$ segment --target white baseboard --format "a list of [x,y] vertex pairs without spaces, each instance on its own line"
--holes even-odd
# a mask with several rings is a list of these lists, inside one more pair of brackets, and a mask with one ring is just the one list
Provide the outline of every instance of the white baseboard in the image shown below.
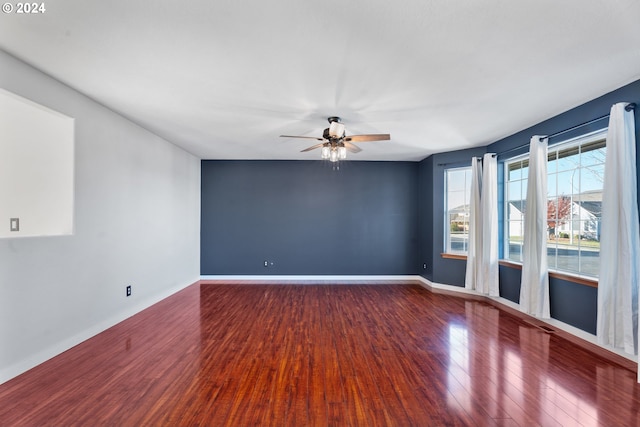
[[125,310],[117,313],[90,327],[31,356],[24,360],[0,370],[0,384],[1,384],[19,375],[91,338],[134,315],[170,296],[199,281],[197,278],[192,281],[187,283],[183,283],[151,297],[141,301],[136,304],[129,307]]
[[200,277],[202,281],[236,281],[277,282],[316,282],[320,283],[325,282],[349,282],[372,281],[402,281],[419,280],[420,276],[412,275],[204,275]]

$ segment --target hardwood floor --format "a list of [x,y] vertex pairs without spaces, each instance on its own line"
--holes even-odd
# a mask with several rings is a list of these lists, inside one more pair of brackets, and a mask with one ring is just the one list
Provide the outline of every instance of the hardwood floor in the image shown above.
[[0,426],[183,426],[241,426],[260,425],[283,426],[629,426],[640,425],[640,388],[632,372],[483,302],[432,293],[417,285],[200,285],[192,286],[57,357],[0,386]]

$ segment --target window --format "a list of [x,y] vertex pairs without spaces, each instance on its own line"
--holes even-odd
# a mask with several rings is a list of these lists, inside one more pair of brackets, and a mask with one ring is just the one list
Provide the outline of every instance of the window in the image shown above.
[[468,236],[471,180],[471,167],[464,167],[462,168],[448,169],[445,173],[445,214],[447,219],[445,222],[445,253],[451,253],[466,254],[468,249]]
[[[599,269],[601,213],[605,155],[606,151],[606,131],[601,131],[578,138],[550,146],[548,151],[547,240],[549,269],[597,278]],[[528,158],[520,157],[505,163],[506,213],[505,252],[506,258],[518,262],[522,261],[522,250],[524,218],[526,211],[526,193],[528,169]]]
[[505,200],[507,200],[505,217],[507,229],[505,233],[506,238],[505,251],[506,258],[518,262],[522,262],[522,247],[524,236],[524,218],[528,171],[528,158],[521,159],[512,161],[506,164],[505,170],[507,175],[505,181],[505,186],[507,194]]

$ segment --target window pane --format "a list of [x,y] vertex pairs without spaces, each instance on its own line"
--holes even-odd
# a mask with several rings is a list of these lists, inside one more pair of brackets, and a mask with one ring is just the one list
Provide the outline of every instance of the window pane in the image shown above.
[[524,159],[507,163],[506,166],[507,173],[505,187],[507,194],[505,230],[505,246],[504,250],[506,258],[518,262],[522,262],[522,252],[524,216],[526,192],[526,182],[528,171],[528,159]]
[[606,151],[606,140],[603,139],[588,143],[581,146],[581,166],[584,167],[600,164],[604,164]]
[[508,207],[507,216],[509,221],[523,221],[524,216],[523,213],[523,208],[525,201],[523,200],[514,200],[508,202]]
[[520,162],[516,162],[516,163],[509,164],[507,168],[508,172],[508,180],[511,181],[519,179],[523,178],[522,177],[521,163]]
[[579,166],[579,146],[578,146],[558,151],[557,169],[559,172],[561,171],[573,169]]
[[568,223],[571,219],[575,205],[575,202],[571,200],[570,196],[559,196],[550,200],[548,208],[548,218],[557,221],[557,228],[561,228]]
[[519,262],[523,261],[522,260],[522,251],[523,237],[522,233],[523,227],[523,221],[510,221],[509,225],[508,252],[508,259]]
[[549,174],[557,172],[557,152],[555,151],[550,151],[548,154],[548,159],[547,170]]
[[600,252],[601,251],[587,248],[584,248],[580,254],[580,273],[587,276],[598,277],[599,273],[600,263]]
[[[523,213],[524,207],[524,201],[522,198],[517,200],[512,200],[507,203],[507,234],[507,247],[505,253],[507,254],[507,258],[513,261],[520,262],[522,261],[522,247],[523,241],[524,217]],[[519,187],[522,181],[518,181],[518,185]]]
[[591,165],[587,167],[582,167],[580,170],[580,189],[581,193],[593,191],[602,191],[604,179],[604,164],[599,164],[597,165]]
[[547,195],[550,196],[556,196],[557,194],[557,174],[551,174],[548,176],[547,187]]
[[471,168],[467,168],[448,169],[445,174],[446,198],[445,202],[446,216],[445,243],[444,248],[445,252],[462,253],[467,252],[468,242],[468,228],[469,212],[470,190]]
[[465,191],[466,175],[465,170],[461,170],[452,170],[448,171],[448,191]]
[[[555,244],[556,238],[555,239],[556,234],[557,222],[555,219],[551,219],[547,220],[547,236],[549,241],[553,242],[553,244]],[[548,242],[548,246],[550,245]]]
[[557,198],[553,197],[552,198],[548,198],[547,203],[547,214],[546,216],[548,221],[555,220],[557,216],[556,217],[557,211]]
[[561,264],[561,262],[559,259],[557,264],[556,269],[564,270],[576,274],[580,274],[580,268],[579,261],[580,263],[579,254],[576,249],[572,249],[567,251],[567,255],[563,257],[564,264]]
[[516,182],[512,182],[508,183],[508,200],[512,201],[515,200],[520,200],[526,198],[523,196],[525,196],[522,191],[522,181],[514,181]]
[[447,195],[447,207],[449,211],[465,210],[465,205],[467,205],[467,193],[463,191],[450,191]]
[[579,176],[578,169],[575,169],[567,171],[561,172],[557,174],[557,195],[565,195],[569,196],[574,193],[577,193],[579,188]]

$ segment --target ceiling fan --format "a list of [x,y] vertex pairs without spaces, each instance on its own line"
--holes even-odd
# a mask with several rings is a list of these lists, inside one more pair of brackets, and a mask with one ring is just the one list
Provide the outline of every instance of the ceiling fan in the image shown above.
[[305,152],[321,148],[321,158],[334,162],[345,159],[347,150],[354,154],[363,150],[352,142],[364,142],[390,140],[390,134],[376,134],[356,135],[346,136],[345,131],[345,126],[341,122],[340,117],[333,116],[328,118],[330,126],[324,130],[323,137],[293,136],[291,135],[279,135],[282,137],[312,139],[320,141],[320,143],[301,150],[301,152]]

